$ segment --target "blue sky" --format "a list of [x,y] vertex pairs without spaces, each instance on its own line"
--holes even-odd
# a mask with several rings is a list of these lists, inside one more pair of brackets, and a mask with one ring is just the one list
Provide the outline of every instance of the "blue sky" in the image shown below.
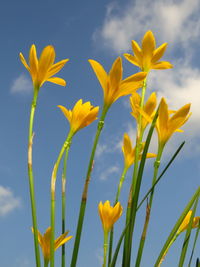
[[[156,91],[159,98],[165,97],[171,108],[176,109],[187,103],[192,102],[192,116],[184,127],[184,133],[177,133],[168,143],[163,160],[163,166],[181,142],[186,139],[186,144],[178,158],[159,185],[156,194],[149,231],[141,267],[152,266],[160,249],[181,212],[199,184],[200,167],[199,163],[200,149],[200,114],[199,110],[200,100],[200,68],[199,59],[200,20],[199,15],[200,5],[198,0],[168,1],[161,0],[111,1],[57,1],[2,1],[0,13],[1,37],[1,88],[0,175],[0,224],[1,228],[0,253],[2,267],[34,267],[34,256],[32,235],[27,172],[27,140],[29,113],[32,96],[31,78],[18,58],[21,51],[27,59],[30,47],[34,42],[39,54],[46,45],[53,44],[56,50],[56,61],[66,58],[71,59],[58,75],[67,81],[66,88],[47,83],[40,90],[37,110],[35,115],[33,163],[35,178],[39,229],[43,232],[49,225],[49,201],[50,179],[53,165],[68,131],[68,123],[56,105],[63,105],[71,109],[77,100],[90,101],[94,105],[102,105],[102,90],[88,62],[89,57],[98,61],[108,70],[117,56],[122,56],[124,52],[130,52],[132,39],[140,41],[145,32],[150,29],[154,32],[158,45],[164,42],[169,43],[164,59],[174,63],[174,70],[152,71],[149,78],[148,91]],[[120,146],[124,132],[128,132],[134,140],[135,130],[135,123],[130,114],[129,98],[125,97],[116,102],[110,109],[100,141],[89,191],[89,196],[79,258],[77,267],[97,267],[101,265],[103,234],[97,208],[99,201],[114,200],[117,184],[123,165],[123,159]],[[67,227],[74,236],[83,184],[97,122],[93,124],[79,132],[74,138],[69,157],[67,193]],[[181,247],[182,237],[179,237],[167,256],[162,266],[177,266],[178,257]],[[149,159],[142,186],[142,194],[147,191],[151,183],[153,161]],[[127,177],[122,193],[122,203],[125,208],[132,168]],[[124,78],[138,70],[123,58]],[[138,215],[135,238],[139,238],[144,214],[144,207]],[[57,213],[58,219],[60,214],[60,180],[58,176],[58,200]],[[70,258],[73,240],[67,244],[67,258]],[[124,216],[116,226],[116,233],[120,233]],[[154,141],[150,152],[155,152],[157,142]],[[57,222],[57,235],[61,231]]]

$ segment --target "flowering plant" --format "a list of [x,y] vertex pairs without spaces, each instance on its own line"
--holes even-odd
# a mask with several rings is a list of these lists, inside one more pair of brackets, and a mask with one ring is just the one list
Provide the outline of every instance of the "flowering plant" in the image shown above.
[[[166,50],[167,42],[156,48],[156,42],[152,32],[148,31],[143,38],[141,48],[136,41],[132,41],[133,55],[125,53],[124,57],[130,62],[138,67],[140,71],[124,79],[122,78],[123,74],[122,60],[119,56],[114,62],[108,74],[102,65],[91,58],[89,62],[103,90],[104,97],[102,107],[94,106],[89,102],[84,103],[82,99],[78,100],[71,110],[61,105],[58,106],[69,122],[69,132],[62,146],[54,165],[50,183],[50,226],[43,235],[39,232],[36,205],[32,160],[34,116],[40,89],[46,81],[65,86],[65,79],[54,77],[64,66],[69,59],[62,60],[54,64],[55,58],[55,51],[53,46],[46,46],[38,59],[35,45],[31,46],[29,54],[29,65],[20,52],[20,60],[31,75],[33,86],[33,99],[31,107],[30,116],[28,146],[28,169],[30,196],[31,204],[36,267],[41,267],[40,250],[40,245],[44,260],[44,266],[55,267],[55,250],[62,246],[61,267],[66,267],[65,248],[65,243],[74,241],[74,246],[70,266],[75,267],[77,263],[88,197],[88,189],[92,175],[95,154],[97,146],[105,121],[107,114],[115,101],[124,96],[130,95],[131,114],[135,120],[136,126],[136,138],[134,146],[127,132],[124,136],[122,150],[124,157],[124,167],[116,191],[116,196],[114,200],[107,200],[104,204],[99,200],[98,210],[103,227],[104,239],[103,267],[115,267],[119,251],[123,245],[122,267],[131,267],[131,261],[135,261],[135,266],[140,267],[151,216],[154,196],[159,182],[181,149],[183,143],[177,150],[163,171],[160,173],[160,164],[165,148],[170,140],[171,136],[177,132],[182,132],[181,128],[187,121],[191,115],[189,102],[175,111],[170,110],[164,97],[160,101],[158,105],[156,93],[152,92],[145,102],[146,95],[148,94],[147,87],[150,71],[168,69],[174,66],[169,62],[160,60]],[[99,118],[97,128],[89,161],[84,185],[81,200],[76,233],[71,236],[66,237],[70,231],[65,231],[66,225],[66,168],[69,150],[75,134]],[[184,209],[174,226],[155,262],[155,266],[160,266],[165,258],[170,247],[179,235],[185,232],[185,239],[180,255],[179,266],[183,266],[190,238],[190,233],[193,228],[197,228],[196,237],[193,247],[194,251],[199,231],[200,217],[195,215],[200,193],[200,188],[198,188]],[[146,212],[141,237],[138,243],[138,251],[135,257],[132,256],[132,242],[136,243],[134,233],[138,211],[146,199],[147,201]],[[141,201],[139,201],[142,185],[142,180],[147,158],[154,158],[152,185]],[[57,178],[62,180],[62,189],[60,193],[62,200],[62,212],[61,216],[62,228],[59,238],[55,239],[55,232],[57,219],[55,211],[57,202],[56,193]],[[131,184],[127,198],[127,206],[123,208],[120,202],[122,188],[128,169],[134,164]],[[125,216],[125,223],[120,237],[114,240],[118,240],[115,250],[113,241],[115,236],[114,226],[121,216]],[[157,153],[148,152],[154,129],[157,131],[158,140]],[[63,163],[62,177],[58,177],[58,171]],[[102,114],[98,115],[100,109]],[[191,264],[192,256],[189,265]]]

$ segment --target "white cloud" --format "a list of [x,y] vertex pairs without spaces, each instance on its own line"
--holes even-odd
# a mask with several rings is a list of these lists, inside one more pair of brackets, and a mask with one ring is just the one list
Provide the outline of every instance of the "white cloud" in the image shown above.
[[19,77],[14,80],[11,86],[11,90],[10,88],[11,93],[19,93],[24,94],[29,93],[33,90],[32,87],[32,83],[30,79],[28,78],[23,74],[22,73]]
[[96,150],[95,157],[99,158],[102,154],[108,151],[108,146],[105,144],[101,144],[99,143]]
[[104,170],[105,171],[101,173],[100,176],[100,180],[104,181],[106,180],[112,175],[119,172],[119,167],[117,166],[110,166],[110,167]]
[[12,211],[16,208],[20,207],[21,203],[20,199],[19,198],[14,196],[13,192],[8,188],[6,188],[2,186],[0,186],[0,216],[4,216],[11,212]]
[[134,1],[130,1],[123,9],[113,3],[107,7],[107,13],[102,28],[96,30],[93,36],[94,41],[109,48],[118,53],[130,49],[130,41],[133,39],[141,38],[146,31],[150,29],[156,34],[156,39],[161,42],[169,42],[171,46],[178,44],[184,47],[193,41],[197,41],[198,42],[200,34],[200,19],[199,15],[200,9],[199,0],[185,0],[181,1],[171,0],[172,1],[158,0],[153,1],[149,0],[138,0]]

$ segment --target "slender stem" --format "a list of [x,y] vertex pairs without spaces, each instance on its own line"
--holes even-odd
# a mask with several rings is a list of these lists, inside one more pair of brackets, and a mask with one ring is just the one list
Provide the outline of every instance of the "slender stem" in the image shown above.
[[57,173],[60,162],[62,158],[63,154],[67,148],[71,143],[72,135],[70,131],[61,149],[56,162],[53,169],[51,181],[51,232],[50,251],[50,267],[54,267],[54,249],[55,231],[55,190]]
[[161,251],[154,265],[154,267],[158,267],[161,260],[169,244],[176,234],[180,226],[188,212],[191,208],[195,201],[199,196],[200,192],[200,187],[198,187],[196,191],[186,206],[181,215],[174,226],[165,243],[161,250]]
[[[140,264],[143,252],[144,244],[145,246],[146,236],[147,232],[150,218],[151,211],[153,199],[154,193],[154,186],[153,188],[150,195],[150,199],[148,207],[148,214],[146,214],[145,223],[144,221],[143,231],[140,240],[137,256],[135,266],[140,266]],[[163,147],[161,146],[159,146],[157,155],[156,159],[154,163],[154,173],[152,181],[152,186],[156,183],[158,171],[160,164],[160,160],[162,155],[163,149]]]
[[147,202],[146,213],[145,220],[142,233],[139,246],[138,253],[137,255],[136,262],[135,266],[140,266],[140,264],[142,256],[143,249],[146,237],[147,230],[150,217],[150,207],[148,203]]
[[[71,145],[67,146],[65,153],[64,163],[63,165],[62,182],[62,234],[66,233],[65,232],[65,227],[66,223],[65,219],[66,215],[66,174],[67,164],[68,154],[70,146]],[[65,244],[63,244],[62,247],[61,264],[62,267],[65,267]]]
[[182,267],[184,266],[185,256],[186,258],[187,249],[189,244],[191,233],[193,221],[194,216],[196,212],[196,210],[198,203],[200,194],[199,194],[195,201],[191,216],[188,224],[185,236],[182,247],[182,249],[179,261],[179,265],[177,266]]
[[169,250],[169,249],[171,246],[175,241],[178,236],[178,234],[176,234],[172,239],[168,245],[160,261],[158,265],[158,267],[160,267],[165,258],[165,257],[167,254]]
[[71,267],[75,267],[76,265],[78,254],[81,236],[83,223],[84,219],[85,212],[87,200],[88,188],[91,176],[91,174],[94,162],[94,158],[98,142],[102,129],[104,125],[105,116],[106,116],[108,109],[107,107],[104,107],[99,121],[98,124],[96,135],[94,141],[92,150],[89,162],[87,173],[85,181],[83,190],[82,195],[79,213],[78,222],[77,226],[75,239],[72,257],[71,262]]
[[49,261],[44,259],[44,267],[48,267],[49,263]]
[[185,141],[181,143],[181,144],[176,151],[168,163],[159,176],[156,181],[148,191],[138,205],[137,210],[139,209],[145,200],[152,191],[157,184],[161,179],[162,177],[170,166],[182,148],[185,143]]
[[192,250],[188,265],[188,267],[192,266],[191,265],[192,260],[194,252],[198,238],[200,230],[200,223],[199,221],[199,225],[197,229],[196,230],[195,238],[194,241]]
[[[117,203],[118,202],[121,191],[122,186],[124,182],[128,168],[124,167],[121,177],[119,182],[117,191],[115,200],[114,205],[114,207]],[[114,230],[114,226],[113,226],[110,233],[109,247],[108,262],[108,266],[111,262],[112,256],[112,250],[113,240]]]
[[108,231],[104,231],[104,244],[103,248],[104,252],[103,263],[102,267],[106,267],[107,254],[108,246]]
[[146,161],[147,153],[150,143],[155,126],[156,121],[158,116],[158,110],[157,110],[155,115],[148,133],[143,151],[139,168],[138,170],[137,181],[134,196],[133,194],[133,199],[131,203],[131,214],[130,218],[129,235],[129,239],[130,239],[127,245],[127,249],[128,251],[126,260],[125,265],[123,261],[123,267],[128,267],[130,266],[131,256],[132,241],[132,237],[134,230],[135,222],[136,218],[137,208],[140,190],[145,165]]
[[32,154],[33,134],[33,130],[34,116],[37,103],[38,92],[38,88],[34,88],[34,93],[31,107],[30,116],[29,127],[28,146],[28,167],[29,185],[30,197],[31,201],[32,221],[33,225],[34,241],[35,252],[36,266],[39,267],[41,266],[40,258],[40,254],[38,240],[38,235],[36,206],[35,196],[34,187],[34,180],[32,164]]
[[[141,144],[143,136],[142,121],[142,116],[140,113],[139,116],[137,127],[137,133],[136,142],[135,155],[134,166],[132,182],[130,189],[128,200],[126,215],[126,223],[127,225],[130,220],[131,214],[132,213],[131,208],[136,186],[137,181],[138,167],[139,159]],[[130,224],[126,232],[124,240],[123,260],[123,266],[128,267],[128,257],[130,258],[129,254],[131,254],[132,240],[132,236],[130,232],[131,231],[130,226]],[[143,81],[142,94],[141,99],[140,108],[143,108],[144,104],[144,100],[147,86],[147,78]],[[127,248],[129,247],[130,249]]]

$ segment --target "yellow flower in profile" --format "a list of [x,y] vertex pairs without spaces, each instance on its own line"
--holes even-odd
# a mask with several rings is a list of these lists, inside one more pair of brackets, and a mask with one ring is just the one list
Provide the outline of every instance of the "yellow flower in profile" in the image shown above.
[[[178,234],[186,230],[187,230],[190,220],[190,219],[192,215],[192,210],[190,210],[185,217],[179,228],[177,232]],[[198,216],[199,217],[194,217],[193,220],[192,224],[192,228],[197,228],[199,226],[200,222],[200,217]]]
[[62,111],[65,116],[68,120],[70,124],[70,130],[72,135],[73,135],[79,130],[85,127],[90,124],[95,120],[97,119],[98,111],[99,111],[99,107],[94,107],[89,103],[91,102],[82,103],[82,99],[81,99],[78,101],[77,102],[72,110],[69,110],[63,106],[60,105],[58,106]]
[[[127,169],[134,163],[135,159],[135,146],[133,149],[132,144],[130,138],[126,132],[124,135],[122,150],[124,155],[124,164],[126,169]],[[147,158],[151,158],[156,157],[156,154],[152,153],[147,153]],[[144,144],[143,142],[141,148],[140,153],[139,160],[141,160],[142,152],[144,148]]]
[[117,202],[117,203],[114,207],[110,206],[110,202],[107,200],[103,205],[102,202],[99,203],[98,208],[99,215],[101,219],[103,228],[105,232],[109,232],[114,224],[120,217],[122,214],[123,209],[120,203],[121,202]]
[[191,113],[189,113],[190,108],[190,104],[185,105],[177,111],[170,117],[171,112],[168,108],[168,106],[165,99],[163,97],[161,100],[159,109],[158,114],[158,118],[156,122],[156,127],[158,135],[159,142],[162,147],[163,147],[175,131],[183,132],[183,131],[179,129],[188,119],[190,117]]
[[157,93],[153,92],[148,99],[143,107],[144,108],[140,108],[141,98],[141,96],[136,92],[131,95],[130,100],[131,109],[132,109],[131,115],[136,119],[138,125],[139,123],[140,114],[142,115],[141,122],[141,128],[143,132],[144,130],[149,123],[151,122],[154,115],[157,102],[156,94]]
[[[46,231],[43,236],[38,230],[38,241],[42,249],[43,254],[45,262],[49,262],[50,258],[50,247],[51,231],[51,227],[48,227]],[[66,237],[68,235],[69,231],[67,231],[59,237],[54,241],[54,249],[55,251],[61,246],[71,239],[74,236],[70,236]],[[33,232],[33,227],[32,230]]]
[[149,72],[152,69],[168,69],[173,67],[174,66],[170,63],[166,61],[159,61],[160,59],[163,55],[166,49],[167,45],[167,43],[163,43],[162,45],[157,48],[156,47],[156,43],[155,38],[152,32],[153,31],[147,31],[144,36],[142,42],[142,46],[140,47],[137,42],[133,40],[132,42],[132,46],[133,54],[135,55],[128,54],[124,54],[124,57],[133,64],[137,66],[143,71]]
[[108,75],[102,65],[96,61],[94,60],[88,60],[91,65],[103,89],[104,95],[104,104],[108,108],[119,98],[122,96],[128,95],[132,93],[141,87],[142,87],[142,82],[145,78],[147,74],[144,72],[140,72],[133,75],[123,80],[122,79],[123,68],[122,67],[122,61],[120,57],[118,57],[114,62],[110,71]]
[[39,61],[38,59],[35,45],[33,44],[30,49],[29,56],[29,66],[27,63],[22,53],[19,54],[21,62],[22,62],[25,67],[29,72],[32,78],[32,83],[33,81],[34,88],[38,89],[42,86],[44,82],[48,81],[62,86],[65,86],[66,84],[65,80],[61,78],[55,77],[51,77],[61,70],[69,59],[65,59],[60,61],[55,64],[54,65],[55,55],[55,51],[53,46],[51,45],[45,47],[42,52],[40,56]]

